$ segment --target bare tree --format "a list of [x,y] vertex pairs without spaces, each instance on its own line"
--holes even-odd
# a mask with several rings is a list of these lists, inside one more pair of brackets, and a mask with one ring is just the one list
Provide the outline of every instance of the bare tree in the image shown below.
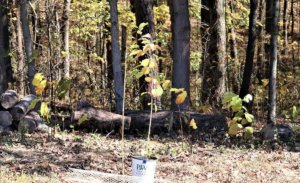
[[273,19],[272,17],[271,25],[272,29],[270,41],[271,46],[270,51],[270,66],[269,87],[269,99],[268,104],[269,108],[268,113],[268,124],[276,124],[276,87],[277,67],[277,47],[278,27],[278,23],[280,8],[280,4],[279,0],[273,0],[271,1],[272,5],[272,9],[271,10]]
[[251,83],[251,79],[253,67],[254,53],[255,53],[256,41],[257,33],[256,29],[257,11],[257,4],[258,6],[257,0],[250,0],[250,9],[249,22],[248,41],[246,57],[246,60],[244,68],[243,78],[239,96],[242,98],[244,98],[249,92],[249,88]]
[[[187,90],[188,96],[184,102],[184,103],[180,105],[180,110],[185,110],[189,109],[190,101],[189,102],[190,90],[190,69],[189,71],[190,65],[190,30],[191,30],[189,18],[188,0],[169,0],[170,11],[171,15],[172,42],[173,49],[172,50],[173,67],[172,88],[184,88],[186,92]],[[172,109],[174,110],[179,109],[175,102],[176,97],[175,93],[172,97]]]
[[63,19],[62,27],[63,43],[64,59],[64,78],[67,79],[70,77],[70,62],[69,45],[69,16],[71,0],[64,0],[64,7],[62,21]]
[[11,63],[9,55],[9,28],[8,24],[7,7],[7,1],[5,0],[0,0],[0,94],[2,94],[8,87],[8,83],[11,81],[12,75]]
[[30,29],[29,25],[28,14],[28,9],[27,11],[28,5],[28,0],[21,0],[20,3],[20,17],[22,25],[22,29],[24,40],[24,44],[26,56],[26,63],[28,67],[27,75],[28,77],[30,93],[33,94],[35,94],[35,87],[33,86],[32,81],[36,72],[35,67],[35,60],[33,52],[33,46],[32,42]]
[[118,17],[117,4],[117,0],[110,0],[109,2],[110,6],[110,10],[111,32],[112,42],[111,40],[112,55],[113,75],[114,79],[115,95],[116,106],[116,110],[117,114],[122,112],[123,104],[123,92],[124,94],[123,85],[123,81],[121,65],[121,55],[119,41],[119,30]]
[[225,19],[224,4],[224,0],[212,0],[207,3],[210,15],[210,24],[208,50],[208,56],[206,60],[204,60],[204,71],[201,100],[202,100],[202,103],[209,103],[210,105],[218,107],[221,101],[221,97],[222,97],[225,91],[225,82],[226,70],[225,66],[226,50],[226,30]]

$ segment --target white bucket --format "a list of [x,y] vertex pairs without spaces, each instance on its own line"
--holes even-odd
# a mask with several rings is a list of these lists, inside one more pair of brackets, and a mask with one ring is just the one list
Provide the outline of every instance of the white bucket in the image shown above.
[[154,178],[156,166],[156,159],[149,159],[143,156],[133,156],[132,159],[132,175],[134,176],[141,177],[142,183],[152,183],[154,182]]

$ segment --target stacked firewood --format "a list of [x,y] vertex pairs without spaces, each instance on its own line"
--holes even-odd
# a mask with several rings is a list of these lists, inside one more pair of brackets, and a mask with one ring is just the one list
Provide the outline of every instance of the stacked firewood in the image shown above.
[[45,132],[49,131],[49,127],[43,123],[43,120],[37,112],[36,108],[32,107],[32,103],[36,101],[37,97],[34,95],[28,95],[20,99],[17,93],[13,90],[8,90],[1,94],[0,99],[0,134],[11,134],[14,129],[16,129],[20,132],[29,133],[36,131],[41,131]]

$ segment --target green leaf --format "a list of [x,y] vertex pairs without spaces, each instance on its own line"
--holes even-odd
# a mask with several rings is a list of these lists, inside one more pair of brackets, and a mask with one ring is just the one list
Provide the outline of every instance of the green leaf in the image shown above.
[[252,135],[254,131],[253,127],[245,127],[244,130],[245,133],[249,135]]
[[79,120],[79,126],[81,124],[89,119],[87,114],[85,114],[82,116],[81,117]]
[[298,111],[296,106],[294,106],[293,105],[291,114],[292,120],[292,121],[296,121],[298,118]]
[[138,80],[140,78],[145,74],[142,72],[137,72],[139,73],[135,74],[135,76]]
[[253,100],[253,96],[251,94],[247,94],[243,99],[244,102],[248,103]]
[[243,118],[239,116],[237,116],[232,119],[232,120],[236,122],[241,121]]
[[231,109],[232,107],[233,112],[236,112],[241,110],[243,106],[242,105],[242,99],[238,97],[240,96],[237,95],[233,97],[232,98],[230,103]]
[[36,105],[40,100],[41,99],[33,99],[35,100],[31,101],[29,108],[29,110],[30,110],[34,109]]
[[229,103],[232,99],[233,97],[237,96],[237,95],[231,92],[226,92],[223,97],[222,104],[224,104]]
[[70,79],[63,79],[58,82],[57,90],[57,94],[59,98],[64,98],[66,94],[67,94],[71,87],[72,80]]
[[251,123],[252,121],[253,123],[254,118],[255,117],[251,114],[247,112],[246,111],[245,116],[246,120]]

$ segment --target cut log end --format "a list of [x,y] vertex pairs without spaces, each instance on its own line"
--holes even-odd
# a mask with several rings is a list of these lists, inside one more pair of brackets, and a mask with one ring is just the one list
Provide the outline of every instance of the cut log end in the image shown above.
[[8,126],[12,125],[13,119],[11,114],[7,111],[0,111],[0,125],[4,127],[4,128]]
[[13,90],[8,90],[6,91],[1,95],[0,100],[1,106],[5,109],[9,109],[13,107],[17,102],[18,104],[19,99],[17,93]]

